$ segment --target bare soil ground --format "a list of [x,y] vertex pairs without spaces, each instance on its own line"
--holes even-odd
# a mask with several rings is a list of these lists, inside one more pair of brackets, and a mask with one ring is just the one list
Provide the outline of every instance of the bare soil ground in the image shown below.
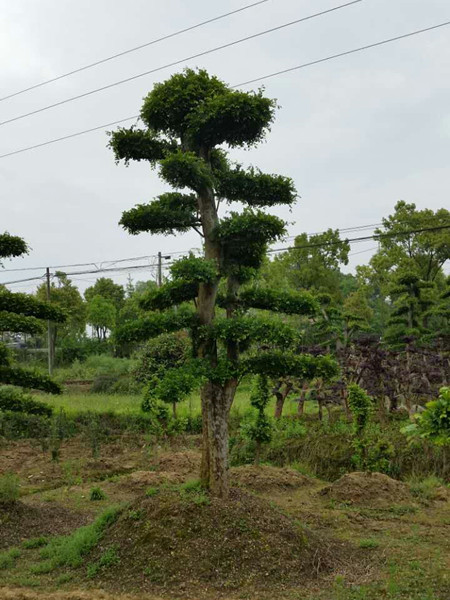
[[68,534],[76,528],[88,523],[92,518],[87,512],[75,511],[60,505],[39,505],[26,504],[20,501],[6,505],[0,505],[0,549],[6,548],[20,544],[31,537],[51,536]]
[[[364,600],[450,600],[450,502],[447,488],[437,488],[430,498],[412,496],[408,485],[379,474],[350,473],[332,484],[307,477],[289,468],[241,466],[231,469],[231,480],[237,488],[230,503],[220,504],[200,492],[183,491],[182,483],[196,479],[200,457],[196,439],[184,440],[183,445],[154,447],[143,439],[129,438],[101,446],[101,458],[93,460],[85,440],[73,439],[61,447],[61,463],[53,464],[49,455],[27,441],[12,443],[0,448],[0,472],[16,471],[21,479],[21,501],[3,522],[0,510],[0,548],[19,548],[20,556],[0,571],[0,598],[7,600],[165,600],[177,598],[213,599]],[[59,568],[48,573],[37,574],[35,566],[41,564],[40,549],[25,549],[21,540],[47,535],[65,534],[92,520],[109,506],[128,503],[117,523],[108,530],[97,548],[84,558],[81,568]],[[87,577],[88,566],[100,561],[108,548],[115,548],[119,562],[101,569],[95,577]],[[100,487],[107,497],[95,503],[89,499],[92,486]]]

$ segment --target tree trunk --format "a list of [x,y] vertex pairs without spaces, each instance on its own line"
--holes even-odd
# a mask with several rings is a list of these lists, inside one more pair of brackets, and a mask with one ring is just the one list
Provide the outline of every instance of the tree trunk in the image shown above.
[[278,391],[275,394],[276,400],[274,417],[277,419],[280,419],[282,415],[285,398],[282,392]]
[[172,405],[173,414],[173,418],[176,419],[177,417],[177,402],[173,402]]
[[202,480],[208,464],[209,469],[208,478],[209,487],[213,495],[220,497],[227,497],[229,492],[228,469],[228,442],[229,438],[228,425],[228,416],[237,386],[237,380],[231,380],[222,387],[212,382],[207,382],[202,391],[202,395],[205,399],[205,406],[207,413],[207,438],[204,450],[204,457],[202,461]]
[[292,383],[286,383],[283,391],[281,385],[273,390],[274,395],[276,396],[275,417],[277,419],[281,418],[283,411],[285,401],[287,397],[291,391],[293,386]]
[[201,390],[201,399],[202,421],[202,453],[200,475],[201,484],[205,487],[209,487],[210,479],[210,460],[209,437],[209,419],[208,408],[210,399],[208,398],[209,390],[205,384]]

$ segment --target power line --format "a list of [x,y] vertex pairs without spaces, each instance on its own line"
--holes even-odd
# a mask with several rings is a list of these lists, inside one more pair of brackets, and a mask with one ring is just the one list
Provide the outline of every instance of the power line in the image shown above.
[[[158,254],[152,255],[145,255],[137,257],[124,258],[112,260],[99,260],[83,263],[79,263],[60,265],[50,265],[49,268],[54,269],[59,269],[103,265],[108,262],[110,266],[116,264],[126,262],[133,262],[158,258]],[[355,231],[366,229],[372,229],[383,225],[383,223],[374,223],[376,224],[354,226],[345,228],[339,228],[334,231],[341,233]],[[1,269],[0,273],[30,271],[38,271],[45,270],[48,266],[40,266],[38,267],[28,267],[8,269]],[[171,254],[169,255],[185,254],[192,251],[193,249],[182,251],[169,251],[164,254]],[[325,233],[327,230],[318,232],[306,233],[308,237],[314,236]],[[299,234],[286,237],[287,240],[296,238]],[[406,220],[401,223],[407,224]]]
[[352,243],[356,243],[371,240],[375,240],[402,236],[435,231],[446,229],[450,229],[450,225],[443,225],[434,227],[403,231],[404,232],[396,232],[376,234],[357,238],[347,239],[337,241],[323,242],[303,245],[301,246],[293,246],[285,248],[271,249],[267,250],[267,253],[282,252],[290,250],[308,249],[313,248],[324,247],[342,244],[343,242]]
[[78,132],[64,136],[31,146],[1,155],[0,154],[0,158],[3,158],[45,146],[58,142],[72,138],[80,136],[84,134],[89,133],[109,127],[121,123],[139,118],[139,114],[134,116],[130,117],[105,124],[86,130]]
[[[102,265],[108,264],[111,266],[121,263],[128,262],[135,262],[144,260],[157,259],[158,254],[109,260],[99,260],[82,263],[76,263],[60,265],[50,265],[49,269],[60,269],[80,267],[94,267],[97,269],[102,269]],[[373,224],[353,226],[344,228],[338,228],[333,230],[340,234],[346,232],[356,231],[384,226],[384,223],[377,222]],[[8,269],[1,269],[0,273],[31,271],[40,271],[45,270],[48,266],[39,266],[37,267],[27,267]],[[309,238],[326,233],[329,229],[318,232],[307,232],[286,237],[286,240],[294,239],[301,235],[305,234]],[[197,248],[192,248],[188,250],[178,251],[168,251],[164,253],[172,256],[200,250]],[[363,241],[377,237],[387,235],[382,233],[362,238],[354,238],[350,241],[355,242],[357,239]],[[396,224],[405,225],[412,224],[412,221],[404,220]],[[448,227],[446,225],[436,227],[439,229]],[[145,268],[155,266],[153,265],[145,265]],[[345,239],[334,243],[343,243]],[[301,247],[301,248],[312,247],[311,245]],[[294,246],[298,249],[301,246]],[[126,270],[126,266],[122,269]]]
[[300,65],[279,71],[273,73],[240,83],[238,86],[244,86],[259,81],[268,79],[277,76],[319,64],[328,61],[380,46],[407,38],[446,26],[450,25],[450,20],[442,23],[395,37],[347,51],[336,54]]
[[[331,55],[317,60],[279,71],[263,76],[232,86],[234,88],[281,75],[286,73],[291,72],[336,59],[348,55],[363,51],[396,41],[417,35],[442,27],[449,25],[450,21],[449,21],[427,28],[411,32],[406,34],[354,49],[337,54]],[[0,159],[48,145],[85,134],[117,124],[134,119],[139,118],[139,114],[134,116],[103,125],[64,136],[59,138],[48,140],[45,142],[0,155]]]
[[[291,250],[297,250],[331,246],[345,243],[356,243],[369,240],[374,240],[399,237],[406,235],[450,229],[450,225],[443,225],[439,226],[408,230],[401,232],[394,232],[377,234],[361,237],[336,241],[324,242],[267,250],[267,253],[284,252]],[[154,269],[157,265],[138,265],[134,266],[107,268],[65,273],[69,277],[73,276],[102,273],[107,272],[123,272],[139,270]],[[43,280],[45,274],[41,276],[5,282],[1,285],[10,285],[23,282]],[[177,254],[186,254],[190,251],[180,252]],[[165,266],[172,264],[173,261],[165,263]]]
[[120,57],[172,38],[225,18],[231,16],[270,1],[268,0],[260,0],[235,10],[217,16],[188,27],[166,35],[151,41],[115,54],[67,72],[55,77],[10,94],[0,99],[0,102],[54,82],[113,60]]
[[[113,260],[91,261],[92,262],[61,265],[50,265],[50,269],[59,269],[76,267],[91,266],[103,265],[104,263],[114,264],[126,262],[134,262],[141,260],[155,259],[159,256],[155,254],[153,255],[146,255],[138,257],[125,258]],[[41,270],[47,268],[45,265],[40,267],[19,268],[13,269],[1,269],[0,273],[9,272],[28,271]],[[168,252],[167,254],[175,255],[178,254],[184,254],[191,251],[196,249],[191,249],[184,251],[178,251]]]
[[371,252],[378,249],[378,245],[377,247],[373,247],[355,252],[349,253],[348,256],[353,256],[364,253],[369,252]]
[[239,44],[286,28],[300,23],[338,10],[361,2],[364,0],[352,0],[352,1],[315,14],[300,18],[295,20],[239,39],[180,59],[141,73],[89,91],[43,107],[27,113],[0,122],[0,126],[5,125],[65,104],[132,81],[168,68],[173,67],[192,60]]

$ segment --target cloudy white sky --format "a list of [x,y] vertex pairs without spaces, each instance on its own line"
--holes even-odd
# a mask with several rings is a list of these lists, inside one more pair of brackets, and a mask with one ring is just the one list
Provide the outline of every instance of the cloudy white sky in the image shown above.
[[[293,177],[302,198],[290,213],[280,208],[279,213],[290,221],[289,234],[378,223],[400,198],[433,209],[448,205],[450,138],[450,26],[397,42],[264,81],[267,95],[277,98],[281,107],[267,142],[249,152],[236,152],[232,155],[242,162],[259,166],[263,170]],[[200,245],[196,234],[173,237],[126,234],[118,225],[122,211],[152,198],[165,188],[146,164],[115,165],[105,131],[99,131],[0,160],[1,229],[24,237],[33,249],[29,256],[5,263],[6,269],[94,262],[185,250]],[[165,0],[39,0],[0,0],[0,97],[97,60],[247,4],[253,0]],[[364,0],[352,6],[186,63],[190,66],[203,67],[232,84],[450,20],[449,0]],[[269,0],[259,6],[0,103],[0,122],[21,114],[254,33],[342,4],[346,0]],[[155,82],[163,80],[182,67],[174,67],[0,127],[0,154],[137,114],[143,98]],[[354,246],[351,266],[369,259],[374,242]],[[0,272],[0,282],[42,274],[38,272]],[[82,289],[96,279],[92,274],[74,278]],[[34,289],[34,281],[11,286],[21,292]],[[135,279],[148,279],[149,271],[132,274]],[[127,273],[114,275],[114,280],[124,283]]]

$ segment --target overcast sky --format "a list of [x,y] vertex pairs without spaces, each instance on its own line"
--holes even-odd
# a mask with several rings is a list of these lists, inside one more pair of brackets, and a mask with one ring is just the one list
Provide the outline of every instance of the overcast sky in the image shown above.
[[[239,161],[293,177],[301,198],[291,213],[281,208],[277,213],[289,220],[289,234],[378,223],[400,199],[434,209],[449,205],[450,107],[450,26],[404,40],[270,79],[264,82],[266,93],[281,105],[268,140],[256,149],[231,154]],[[195,233],[171,237],[127,234],[117,225],[123,210],[148,200],[167,189],[146,164],[116,165],[104,131],[99,131],[0,160],[1,229],[24,237],[33,249],[28,257],[5,262],[6,269],[94,262],[187,250],[201,245]],[[0,0],[0,97],[249,3],[253,0],[164,0]],[[192,67],[203,67],[232,85],[323,57],[450,20],[449,0],[364,0],[358,4],[185,63]],[[270,0],[256,7],[0,103],[0,122],[15,116],[263,30],[342,4],[345,0]],[[166,70],[0,127],[0,154],[137,114],[143,99],[154,83],[165,79],[182,66]],[[368,260],[373,243],[354,245],[350,267]],[[0,273],[0,282],[40,275],[41,272]],[[81,275],[73,279],[83,288],[95,281],[94,275]],[[11,286],[19,291],[33,290],[34,281]],[[133,273],[134,280],[150,278],[149,270]],[[112,276],[123,284],[127,273]]]

